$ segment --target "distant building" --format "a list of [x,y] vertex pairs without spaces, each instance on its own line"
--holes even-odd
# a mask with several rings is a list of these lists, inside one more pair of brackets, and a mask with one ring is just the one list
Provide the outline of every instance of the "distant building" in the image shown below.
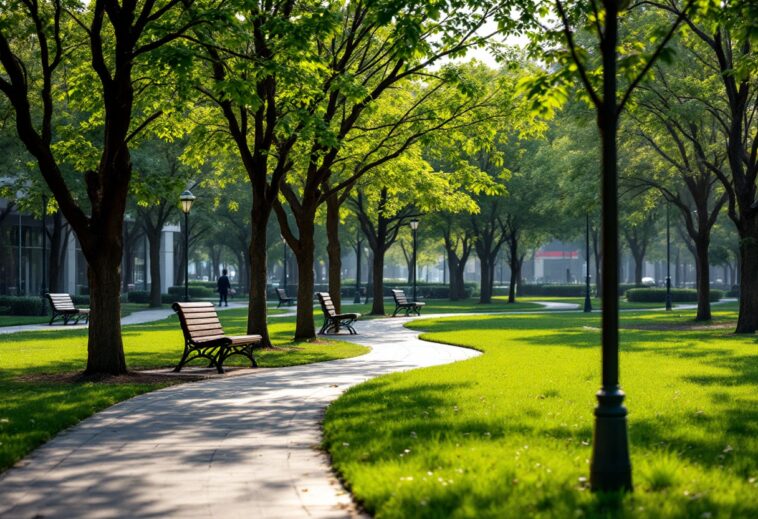
[[[44,266],[47,287],[43,287],[43,245],[41,220],[31,215],[19,212],[6,200],[0,199],[0,295],[38,295],[46,288],[55,287],[64,292],[79,294],[87,292],[87,264],[74,234],[66,224],[62,231],[59,252],[59,263],[58,284],[49,278],[51,274],[47,261]],[[132,269],[126,269],[127,257],[122,263],[122,275],[129,275],[130,279],[124,280],[124,284],[139,290],[148,290],[151,281],[147,240],[139,238],[131,252]],[[179,232],[178,226],[166,226],[163,230],[161,245],[161,291],[165,293],[174,282],[174,259],[177,240],[174,235]],[[55,225],[53,217],[47,216],[48,236],[53,233]],[[51,249],[51,241],[48,237],[46,244],[47,257],[54,253]]]

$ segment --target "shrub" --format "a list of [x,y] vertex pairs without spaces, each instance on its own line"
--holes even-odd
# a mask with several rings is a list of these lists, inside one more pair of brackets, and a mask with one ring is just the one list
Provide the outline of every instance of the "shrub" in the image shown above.
[[585,284],[525,284],[518,287],[518,296],[539,296],[562,297],[582,297],[585,293]]
[[[189,285],[188,290],[189,296],[192,298],[209,298],[214,296],[214,290],[203,286],[197,286]],[[174,296],[183,297],[185,289],[185,286],[173,286],[168,288],[168,293]]]
[[[147,304],[150,302],[150,293],[146,291],[130,291],[127,296],[130,303]],[[183,290],[181,294],[161,294],[161,304],[171,304],[175,302],[183,300]]]
[[8,315],[25,316],[33,316],[46,315],[48,310],[49,304],[47,300],[41,297],[33,296],[0,296],[0,307],[5,308]]
[[88,295],[72,295],[72,300],[75,306],[89,306],[90,302],[90,296]]
[[[666,297],[666,288],[635,288],[626,291],[626,297],[629,302],[642,302],[665,303]],[[673,302],[697,302],[697,291],[693,289],[671,289],[671,297]],[[710,289],[710,302],[718,302],[723,296],[723,291],[714,289]]]

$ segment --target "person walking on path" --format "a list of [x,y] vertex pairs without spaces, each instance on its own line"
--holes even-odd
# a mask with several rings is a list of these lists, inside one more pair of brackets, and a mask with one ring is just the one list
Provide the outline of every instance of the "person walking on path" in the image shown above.
[[228,295],[231,285],[229,279],[227,275],[227,270],[223,268],[222,272],[222,276],[219,277],[217,283],[217,288],[219,295],[219,302],[218,306],[221,307],[223,301],[224,305],[228,307],[228,303],[227,299]]

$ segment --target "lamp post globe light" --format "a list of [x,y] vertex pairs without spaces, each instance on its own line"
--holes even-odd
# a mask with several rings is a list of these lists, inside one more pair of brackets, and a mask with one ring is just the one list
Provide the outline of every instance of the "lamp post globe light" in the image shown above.
[[188,278],[189,274],[189,230],[188,219],[193,203],[196,198],[189,190],[185,190],[180,196],[181,209],[184,214],[185,220],[185,248],[185,286],[184,301],[189,302],[189,289],[188,291],[189,282]]
[[586,283],[585,290],[584,312],[587,313],[592,312],[591,293],[590,258],[590,217],[588,212],[586,218],[585,248],[586,260],[586,274],[585,279]]
[[413,218],[410,222],[410,226],[412,230],[413,243],[412,266],[413,271],[412,280],[413,281],[412,290],[413,300],[417,302],[417,235],[417,231],[419,226],[419,222],[418,218]]

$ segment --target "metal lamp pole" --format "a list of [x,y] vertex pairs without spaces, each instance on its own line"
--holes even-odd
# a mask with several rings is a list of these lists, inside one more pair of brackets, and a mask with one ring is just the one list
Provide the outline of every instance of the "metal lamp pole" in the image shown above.
[[585,248],[586,256],[586,276],[585,278],[586,282],[585,293],[584,312],[588,313],[592,311],[591,294],[590,257],[590,220],[589,213],[586,214],[586,227],[585,240],[586,250]]
[[413,280],[413,300],[417,302],[417,277],[416,273],[417,269],[417,230],[419,225],[419,221],[417,218],[413,218],[410,222],[411,230],[412,228],[413,244],[413,256],[412,260],[413,274],[412,278]]
[[670,208],[667,204],[666,213],[666,223],[667,225],[666,230],[667,252],[666,251],[667,259],[667,266],[666,289],[666,294],[665,307],[666,311],[671,311],[672,309],[671,282],[670,261],[671,250],[670,249],[671,244],[670,241]]
[[184,301],[189,302],[189,222],[189,214],[193,203],[196,197],[188,190],[186,190],[180,195],[181,209],[185,216],[185,248],[185,286]]

